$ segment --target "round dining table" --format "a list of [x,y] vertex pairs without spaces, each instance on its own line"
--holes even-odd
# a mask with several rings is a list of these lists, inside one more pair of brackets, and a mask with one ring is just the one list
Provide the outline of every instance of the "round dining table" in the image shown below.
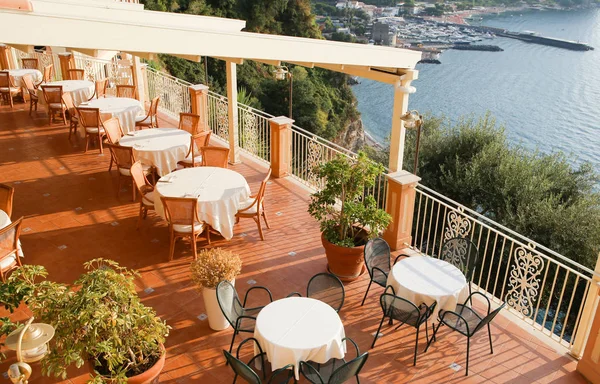
[[[6,212],[2,210],[0,210],[0,229],[2,229],[6,227],[12,223],[11,219],[10,218]],[[21,243],[19,240],[18,244],[18,248],[17,252],[18,256],[23,257],[24,257],[24,255],[21,247]]]
[[[61,86],[63,87],[63,93],[70,93],[75,106],[79,106],[80,104],[88,101],[95,92],[95,86],[94,82],[86,80],[65,80],[61,81],[58,81],[46,83],[41,86]],[[40,87],[37,91],[40,104],[45,104],[45,100],[43,95],[43,91],[42,87]]]
[[133,147],[133,151],[136,159],[142,161],[143,163],[153,165],[156,169],[159,176],[163,176],[168,174],[176,168],[178,162],[186,158],[189,151],[191,140],[191,134],[186,131],[175,128],[153,128],[129,132],[118,141],[121,146]]
[[94,99],[88,102],[84,102],[79,105],[80,107],[93,108],[99,108],[101,114],[118,118],[124,133],[135,131],[135,119],[137,115],[145,114],[143,106],[141,102],[135,99],[130,98],[108,97],[104,98]]
[[170,173],[160,178],[157,183],[153,195],[155,210],[158,215],[165,219],[164,208],[160,199],[161,196],[170,197],[185,197],[198,199],[198,218],[209,225],[221,234],[227,241],[233,237],[233,227],[236,221],[235,216],[241,205],[250,197],[250,189],[244,177],[240,174],[232,170],[218,167],[196,167],[184,169]]
[[31,75],[32,80],[34,84],[40,83],[43,79],[42,72],[36,69],[14,69],[8,71],[12,79],[14,87],[20,87],[25,85],[22,82],[22,77],[27,74]]
[[462,303],[468,298],[469,286],[463,273],[455,266],[443,260],[426,256],[415,256],[402,259],[395,264],[388,277],[387,285],[393,287],[395,295],[408,300],[418,306],[423,303],[429,306],[435,302],[437,303],[432,315],[433,321],[437,321],[439,310],[446,310],[455,311],[457,303]]
[[274,301],[263,308],[256,317],[254,336],[257,340],[270,363],[273,371],[290,364],[294,364],[295,376],[299,380],[299,366],[301,361],[310,361],[318,363],[325,363],[332,358],[340,359],[344,358],[346,351],[344,327],[338,313],[328,304],[312,298],[296,297],[291,297]]

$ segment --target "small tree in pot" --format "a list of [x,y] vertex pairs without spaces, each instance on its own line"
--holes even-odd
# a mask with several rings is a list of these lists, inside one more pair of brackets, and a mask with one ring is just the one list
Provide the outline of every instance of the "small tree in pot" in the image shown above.
[[377,203],[373,197],[364,193],[366,189],[374,187],[376,179],[384,170],[383,166],[374,162],[368,158],[364,152],[359,152],[358,157],[354,159],[341,155],[315,168],[316,176],[325,180],[325,186],[319,191],[312,195],[308,210],[309,214],[321,222],[322,240],[328,261],[328,269],[341,279],[346,281],[356,279],[362,272],[364,267],[362,254],[364,245],[369,238],[376,237],[389,225],[391,218],[385,211],[377,207]]

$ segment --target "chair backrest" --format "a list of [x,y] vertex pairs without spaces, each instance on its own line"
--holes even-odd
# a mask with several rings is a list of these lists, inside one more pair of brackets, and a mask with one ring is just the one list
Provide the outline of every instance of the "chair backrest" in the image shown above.
[[157,116],[157,112],[158,106],[160,100],[160,96],[157,96],[151,100],[151,104],[149,110],[149,115],[155,117]]
[[102,122],[100,116],[100,109],[98,108],[80,107],[76,107],[77,111],[79,115],[79,119],[81,124],[84,128],[98,128],[102,126]]
[[210,138],[212,131],[204,131],[192,136],[191,137],[190,153],[192,154],[192,158],[195,159],[195,157],[201,155],[201,148],[209,145]]
[[23,58],[22,61],[22,68],[25,69],[38,69],[38,59],[36,58]]
[[465,276],[468,282],[472,280],[478,256],[478,250],[475,244],[466,238],[458,237],[445,241],[442,246],[440,258],[441,259],[457,267]]
[[22,77],[22,81],[25,85],[30,95],[37,97],[36,89],[31,76],[30,74],[26,74]]
[[18,247],[18,240],[20,235],[20,231],[23,218],[22,217],[0,230],[0,262],[5,258],[17,253]]
[[200,120],[200,116],[195,114],[189,113],[180,113],[179,128],[186,131],[192,135],[200,133],[199,126]]
[[12,214],[13,201],[14,195],[14,188],[8,185],[4,184],[0,184],[0,210],[5,211],[10,218]]
[[193,198],[167,197],[161,196],[161,200],[165,211],[166,218],[170,226],[175,225],[192,225],[196,222],[199,221],[197,217],[197,206],[198,202],[197,198]]
[[139,193],[140,198],[145,195],[144,186],[150,185],[149,184],[144,174],[143,167],[141,161],[136,161],[131,165],[130,170],[131,175],[136,188]]
[[50,64],[44,67],[44,73],[42,82],[46,83],[52,81],[54,71],[54,67],[53,64]]
[[11,87],[11,84],[10,75],[8,71],[0,71],[0,88],[6,88]]
[[117,90],[117,97],[131,98],[135,99],[136,86],[132,85],[118,85],[116,86]]
[[498,314],[506,305],[506,301],[504,303],[493,311],[491,312],[480,321],[472,332],[471,334],[473,334],[485,326],[493,320]]
[[85,71],[82,69],[68,69],[67,71],[68,79],[71,80],[84,80],[85,75]]
[[[246,364],[237,358],[232,355],[227,351],[223,350],[224,355],[227,361],[236,375],[236,377],[239,376],[247,382],[251,384],[261,384],[261,380],[259,376]],[[262,368],[265,369],[265,367]]]
[[204,166],[211,166],[224,168],[228,168],[229,148],[210,146],[200,147],[202,158],[202,162]]
[[124,135],[121,127],[119,119],[115,117],[109,119],[102,122],[102,124],[105,130],[108,142],[111,144],[117,144]]
[[359,374],[366,362],[369,356],[368,352],[366,352],[337,368],[331,375],[328,381],[328,384],[339,384],[344,383],[351,379]]
[[402,322],[414,327],[418,327],[431,313],[437,302],[433,303],[431,307],[428,307],[427,311],[422,312],[415,304],[410,301],[399,296],[396,296],[391,286],[388,286],[384,292],[380,297],[380,305],[385,315],[386,316]]
[[266,191],[267,186],[269,180],[272,173],[272,168],[269,168],[267,174],[261,183],[259,190],[257,194],[257,202],[259,206],[258,212],[259,212],[261,207],[262,209],[262,205]]
[[219,283],[216,288],[216,299],[223,314],[232,327],[236,327],[237,318],[242,315],[244,308],[240,301],[235,288],[229,281],[224,280]]
[[324,302],[328,304],[337,311],[341,309],[343,305],[345,297],[345,292],[343,283],[335,275],[328,273],[320,273],[313,276],[309,281],[307,287],[307,297],[316,299]]
[[105,97],[108,84],[108,80],[109,79],[105,78],[104,79],[98,80],[95,81],[95,92],[96,98],[98,98]]
[[364,260],[371,279],[375,277],[381,277],[386,279],[391,267],[390,262],[391,255],[390,248],[386,241],[381,238],[375,238],[368,241],[364,248]]
[[121,169],[125,169],[129,170],[135,161],[134,153],[132,147],[122,146],[115,144],[106,143],[106,145],[110,150],[114,160],[117,165],[117,167]]
[[76,113],[75,106],[72,98],[72,94],[69,92],[63,93],[62,100],[65,106],[66,106],[70,113]]
[[42,85],[42,88],[45,100],[48,105],[52,103],[62,103],[63,89],[62,85]]

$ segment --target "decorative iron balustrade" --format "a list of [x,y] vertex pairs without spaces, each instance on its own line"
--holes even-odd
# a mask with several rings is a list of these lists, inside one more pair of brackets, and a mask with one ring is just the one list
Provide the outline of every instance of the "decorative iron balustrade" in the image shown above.
[[116,95],[116,85],[133,85],[133,69],[131,65],[122,64],[116,56],[109,60],[102,59],[80,54],[74,54],[75,68],[84,70],[84,80],[94,81],[106,78],[108,79],[108,86],[107,93],[110,95]]
[[191,113],[191,99],[189,89],[190,83],[167,74],[155,70],[147,66],[146,70],[147,76],[148,94],[150,99],[160,95],[159,110],[173,118],[179,121],[179,113]]
[[229,126],[228,105],[228,101],[226,97],[215,92],[209,91],[208,94],[208,120],[209,126],[215,135],[229,144]]
[[275,116],[253,108],[244,104],[238,103],[238,120],[239,142],[240,148],[252,156],[270,163],[271,159],[270,152],[270,126],[269,119]]
[[54,53],[47,53],[43,51],[37,51],[28,53],[17,49],[13,48],[13,52],[17,60],[19,68],[23,68],[22,59],[25,58],[34,58],[38,59],[38,70],[43,73],[45,67],[49,65],[53,65],[53,80],[58,81],[63,79],[63,75],[61,69],[60,63],[60,59],[58,55]]

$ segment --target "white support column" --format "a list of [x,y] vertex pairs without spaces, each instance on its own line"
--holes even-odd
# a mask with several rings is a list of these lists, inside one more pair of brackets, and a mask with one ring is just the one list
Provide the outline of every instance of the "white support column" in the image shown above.
[[143,103],[147,101],[145,96],[146,96],[145,84],[147,83],[144,78],[146,70],[142,69],[142,64],[139,57],[131,55],[133,83],[137,87],[136,94],[136,98]]
[[237,82],[236,63],[230,61],[226,61],[227,90],[228,106],[228,119],[229,141],[229,146],[230,150],[229,157],[229,162],[233,164],[240,162],[239,147],[238,116],[237,89]]
[[405,129],[400,117],[407,111],[409,94],[408,90],[412,81],[418,78],[418,71],[414,70],[409,70],[394,87],[394,98],[392,118],[392,125],[390,143],[390,151],[389,166],[390,172],[394,172],[402,170],[405,139]]

